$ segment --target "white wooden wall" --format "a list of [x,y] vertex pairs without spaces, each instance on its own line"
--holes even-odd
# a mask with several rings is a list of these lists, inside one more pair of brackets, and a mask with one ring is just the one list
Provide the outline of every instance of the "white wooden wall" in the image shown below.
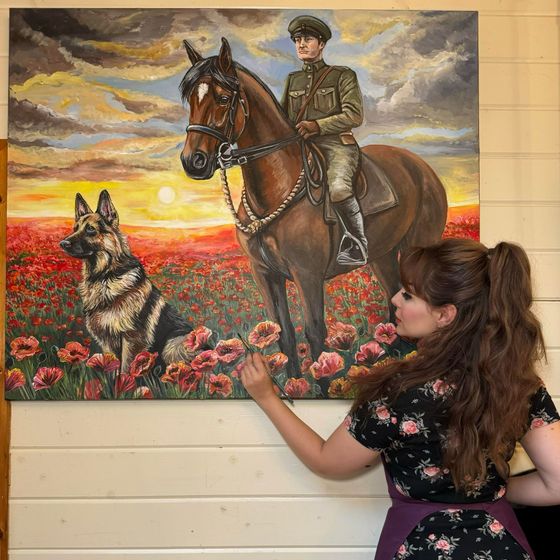
[[[113,558],[144,560],[253,558],[257,559],[363,560],[372,558],[388,502],[380,469],[353,481],[331,482],[311,474],[297,462],[253,402],[166,402],[14,403],[12,408],[10,520],[10,558],[14,560],[106,560]],[[376,0],[375,9],[463,9],[480,11],[480,75],[481,205],[482,241],[491,245],[503,239],[519,242],[529,251],[534,267],[538,311],[544,325],[550,360],[546,373],[547,384],[560,406],[560,140],[559,3],[555,0]],[[8,7],[116,6],[153,7],[160,3],[138,0],[80,2],[0,0],[0,138],[7,135]],[[326,437],[341,420],[349,404],[333,402],[297,402],[295,411]],[[307,0],[305,7],[339,8],[367,7],[354,0],[339,5],[331,0]],[[258,0],[224,1],[210,3],[229,7],[259,5]],[[268,0],[269,7],[304,7],[299,1]],[[187,6],[183,2],[169,1],[165,5]],[[204,2],[194,1],[188,7],[205,6]]]

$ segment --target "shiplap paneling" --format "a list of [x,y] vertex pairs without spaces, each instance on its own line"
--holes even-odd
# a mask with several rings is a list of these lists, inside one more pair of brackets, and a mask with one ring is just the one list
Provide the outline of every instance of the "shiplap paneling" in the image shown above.
[[350,547],[340,548],[336,547],[322,548],[313,547],[299,548],[295,547],[253,548],[236,549],[232,548],[221,549],[197,547],[193,549],[150,549],[86,550],[82,549],[20,550],[12,551],[10,558],[14,560],[112,560],[116,558],[126,560],[177,560],[186,558],[190,560],[240,560],[247,558],[254,560],[342,560],[372,560],[375,554],[375,548]]
[[[231,499],[219,497],[215,498],[170,499],[74,500],[12,500],[10,510],[11,525],[10,548],[95,548],[102,541],[106,548],[155,547],[207,547],[284,546],[306,546],[319,543],[323,546],[375,546],[389,503],[389,498],[263,498]],[[38,520],[26,524],[23,520]]]

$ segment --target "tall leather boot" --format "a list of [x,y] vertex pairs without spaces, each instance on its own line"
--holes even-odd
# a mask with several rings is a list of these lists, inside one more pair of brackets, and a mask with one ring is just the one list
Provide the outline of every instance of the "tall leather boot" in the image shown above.
[[347,231],[343,235],[336,260],[338,264],[354,266],[366,265],[368,256],[367,249],[368,243],[364,231],[364,221],[358,201],[353,196],[341,202],[334,203],[334,207],[339,215]]

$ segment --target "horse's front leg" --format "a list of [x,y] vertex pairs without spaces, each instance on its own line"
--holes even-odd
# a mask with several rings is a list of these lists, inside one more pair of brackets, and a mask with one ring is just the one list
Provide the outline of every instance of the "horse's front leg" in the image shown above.
[[[310,345],[311,355],[313,360],[317,361],[320,355],[325,349],[325,341],[327,334],[327,330],[324,315],[324,279],[320,276],[313,272],[307,271],[297,271],[294,275],[294,281],[300,295],[300,299],[303,305],[306,337]],[[328,396],[328,389],[329,383],[328,379],[321,379],[319,382],[323,396]]]
[[280,350],[288,357],[287,371],[289,376],[299,378],[301,374],[296,344],[296,337],[289,310],[286,289],[286,279],[281,275],[258,265],[253,265],[253,274],[258,287],[262,295],[268,313],[269,319],[280,325],[281,329],[279,343]]

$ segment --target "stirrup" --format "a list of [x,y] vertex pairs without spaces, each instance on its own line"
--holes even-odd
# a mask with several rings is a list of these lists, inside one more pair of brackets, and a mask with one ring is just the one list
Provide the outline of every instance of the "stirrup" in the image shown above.
[[[344,265],[357,265],[361,266],[367,264],[368,260],[367,252],[361,241],[347,230],[346,230],[343,235],[340,242],[336,259],[337,264]],[[346,239],[351,243],[350,250],[353,244],[359,248],[362,259],[357,259],[349,257],[346,252],[348,250],[343,250],[342,247]]]

